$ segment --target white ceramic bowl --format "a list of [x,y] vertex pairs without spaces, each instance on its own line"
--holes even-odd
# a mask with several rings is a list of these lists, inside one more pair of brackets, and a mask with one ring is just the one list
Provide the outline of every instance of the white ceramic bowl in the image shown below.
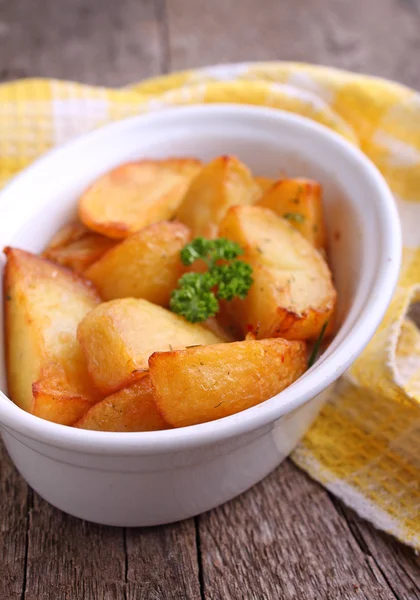
[[259,175],[276,176],[280,170],[290,175],[308,176],[320,181],[324,187],[332,266],[338,291],[341,328],[326,352],[309,371],[285,391],[258,406],[215,422],[162,432],[116,433],[83,431],[44,421],[21,410],[6,397],[4,360],[0,369],[0,424],[4,442],[17,468],[30,485],[50,503],[73,515],[99,523],[124,526],[152,525],[180,520],[210,509],[238,495],[268,474],[288,455],[311,424],[326,398],[329,388],[358,355],[374,333],[390,300],[397,277],[400,259],[400,227],[392,196],[381,175],[360,151],[329,130],[306,119],[276,110],[236,105],[206,105],[179,108],[123,121],[94,132],[48,154],[16,178],[2,193],[0,199],[0,246],[11,245],[37,252],[60,226],[75,213],[78,196],[97,176],[124,161],[145,157],[194,156],[207,160],[221,154],[235,154]]

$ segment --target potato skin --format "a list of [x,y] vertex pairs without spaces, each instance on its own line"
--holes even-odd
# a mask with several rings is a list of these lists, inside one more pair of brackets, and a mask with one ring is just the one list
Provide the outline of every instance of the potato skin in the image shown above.
[[201,163],[195,158],[173,158],[162,160],[148,160],[126,163],[104,174],[98,179],[84,192],[79,200],[79,215],[82,222],[89,228],[110,238],[122,239],[153,223],[173,218],[192,178],[198,173]]
[[162,306],[168,307],[171,293],[185,269],[180,259],[180,250],[190,241],[190,230],[184,225],[180,223],[162,221],[143,229],[127,238],[113,248],[86,270],[85,276],[92,280],[104,301],[125,297],[142,298]]
[[201,325],[193,324],[163,308],[142,299],[124,298],[103,303],[90,312],[82,321],[78,328],[78,338],[85,354],[90,375],[96,387],[106,396],[141,379],[148,372],[148,358],[153,352],[199,344],[212,344],[222,341],[219,337]]
[[60,229],[50,242],[42,254],[43,257],[77,272],[82,273],[93,263],[102,257],[101,256],[115,245],[115,241],[91,231],[79,222],[74,222],[66,225]]
[[89,378],[83,354],[76,338],[76,330],[81,319],[101,301],[92,285],[79,276],[47,260],[18,249],[6,248],[7,261],[4,278],[5,298],[5,328],[6,364],[9,392],[13,401],[23,409],[45,419],[63,424],[72,424],[94,403],[101,398]]
[[233,205],[251,204],[256,201],[260,193],[260,188],[255,182],[248,168],[235,157],[231,156],[220,156],[204,166],[191,183],[177,213],[177,218],[191,228],[193,237],[202,236],[209,238],[217,237],[219,223],[224,216],[228,208]]
[[157,409],[149,376],[145,375],[140,381],[109,396],[89,409],[87,413],[78,421],[74,424],[76,428],[101,431],[130,432],[153,431],[167,429],[169,425],[164,420]]
[[279,216],[284,218],[288,217],[290,224],[298,230],[315,248],[326,251],[327,245],[327,237],[323,211],[321,186],[317,181],[301,178],[281,179],[265,190],[261,198],[257,201],[255,205],[271,209]]
[[267,400],[284,389],[296,380],[306,369],[307,363],[305,342],[291,342],[278,338],[261,340],[236,342],[191,348],[176,351],[154,353],[149,360],[150,374],[157,406],[164,419],[174,427],[181,427],[210,421],[234,414]]
[[222,312],[227,314],[229,319],[240,328],[244,337],[250,331],[254,331],[259,339],[275,337],[281,337],[292,340],[308,340],[317,338],[325,321],[331,320],[336,300],[336,292],[333,286],[331,272],[321,254],[295,229],[286,220],[279,217],[269,209],[256,206],[237,206],[230,209],[221,224],[220,235],[236,241],[244,248],[245,254],[241,258],[252,266],[254,282],[245,300],[234,299],[231,303],[223,303]]

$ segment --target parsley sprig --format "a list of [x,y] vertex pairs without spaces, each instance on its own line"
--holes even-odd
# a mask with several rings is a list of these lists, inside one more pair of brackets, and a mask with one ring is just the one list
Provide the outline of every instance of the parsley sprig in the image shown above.
[[214,315],[219,311],[219,300],[231,301],[235,298],[245,298],[253,282],[252,275],[252,266],[236,258],[244,253],[239,244],[225,238],[210,240],[202,237],[198,237],[184,247],[180,252],[181,260],[185,266],[190,266],[199,260],[203,260],[209,269],[205,272],[192,272],[184,274],[178,281],[178,286],[172,293],[170,301],[170,307],[172,311],[183,316],[189,321],[194,323],[201,322]]

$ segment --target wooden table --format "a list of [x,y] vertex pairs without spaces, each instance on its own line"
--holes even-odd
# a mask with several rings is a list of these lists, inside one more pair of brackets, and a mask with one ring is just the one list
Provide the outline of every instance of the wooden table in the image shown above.
[[[70,517],[53,508],[31,491],[15,471],[4,450],[0,450],[0,484],[1,502],[0,525],[0,600],[135,600],[140,599],[249,600],[354,600],[420,600],[420,563],[414,552],[373,528],[287,461],[252,490],[226,505],[194,519],[166,527],[146,529],[121,529],[96,526]],[[30,76],[53,76],[116,86],[168,71],[212,63],[256,59],[261,60],[278,59],[311,61],[394,78],[420,89],[420,0],[158,0],[0,0],[0,78],[4,80]]]

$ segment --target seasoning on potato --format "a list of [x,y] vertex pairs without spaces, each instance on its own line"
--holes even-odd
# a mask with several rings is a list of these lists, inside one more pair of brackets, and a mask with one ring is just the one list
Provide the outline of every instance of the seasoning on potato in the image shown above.
[[39,257],[18,249],[6,248],[5,293],[7,379],[11,398],[24,409],[43,418],[82,429],[113,432],[146,432],[194,425],[226,417],[264,402],[291,384],[309,367],[305,341],[315,341],[309,360],[310,367],[333,330],[336,293],[326,258],[326,234],[320,183],[301,178],[277,180],[256,176],[235,156],[220,156],[203,165],[200,160],[191,157],[133,161],[119,166],[98,178],[79,198],[79,219],[62,226]]
[[150,375],[158,408],[165,420],[174,427],[180,427],[197,424],[231,415],[251,407],[274,396],[296,380],[306,369],[306,343],[295,341],[291,342],[281,339],[265,339],[263,340],[236,342],[191,348],[169,352],[156,352],[149,359]]
[[149,356],[154,352],[181,348],[191,345],[213,344],[223,341],[208,329],[198,324],[193,324],[165,309],[142,299],[125,298],[102,303],[84,317],[78,328],[78,338],[85,354],[89,373],[96,387],[104,394],[110,394],[139,380],[147,373]]
[[322,193],[320,184],[312,180],[301,178],[294,179],[281,179],[266,189],[256,205],[271,209],[279,216],[286,219],[316,248],[325,251],[327,243],[322,204]]
[[185,269],[180,258],[180,251],[188,242],[190,238],[190,231],[184,224],[173,222],[162,221],[142,229],[119,243],[86,270],[85,276],[93,281],[103,300],[109,300],[126,297],[143,298],[161,306],[168,306],[171,293]]
[[77,327],[86,314],[99,304],[100,300],[93,287],[84,279],[49,261],[19,249],[5,248],[7,259],[4,279],[5,289],[6,363],[9,392],[15,403],[32,414],[57,423],[70,425],[83,415],[100,397],[89,378],[81,349],[76,338]]
[[95,430],[100,431],[129,432],[152,431],[166,429],[170,427],[164,420],[157,408],[155,401],[151,384],[150,377],[147,375],[139,381],[114,393],[91,407],[88,411],[74,426],[81,429]]
[[196,159],[181,159],[146,160],[124,164],[103,175],[86,190],[79,200],[79,215],[82,222],[89,228],[110,238],[121,239],[153,223],[173,218],[191,181],[200,169],[200,162]]
[[177,218],[190,227],[193,237],[203,236],[209,238],[214,238],[218,236],[218,225],[229,207],[233,205],[251,204],[256,201],[260,194],[260,190],[247,167],[234,156],[220,156],[204,166],[192,182],[177,212]]
[[291,340],[312,340],[317,338],[325,322],[331,319],[336,300],[336,292],[332,282],[332,275],[326,262],[319,252],[287,221],[279,217],[269,209],[257,206],[237,206],[230,209],[220,225],[220,235],[235,241],[246,249],[243,260],[252,266],[254,283],[245,299],[235,299],[223,307],[228,313],[228,318],[240,327],[244,336],[250,330],[256,330],[258,338],[282,337]]

